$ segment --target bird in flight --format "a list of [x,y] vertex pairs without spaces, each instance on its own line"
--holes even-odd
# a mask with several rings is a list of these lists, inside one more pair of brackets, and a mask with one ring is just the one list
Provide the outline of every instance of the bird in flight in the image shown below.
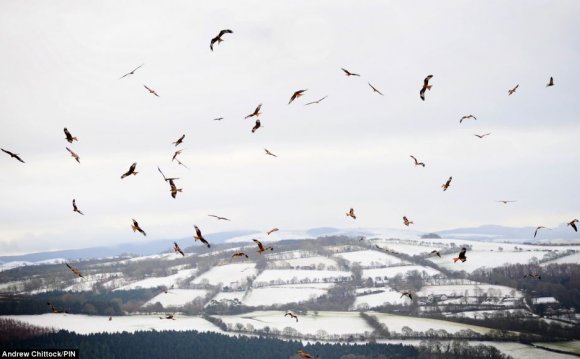
[[69,132],[67,128],[64,128],[64,132],[66,137],[65,138],[69,143],[73,143],[73,141],[78,141],[77,137],[73,137],[70,132]]
[[160,97],[156,92],[156,91],[150,88],[145,85],[144,86],[148,91],[150,93],[156,96],[156,97]]
[[231,220],[225,217],[221,217],[216,215],[211,214],[209,215],[208,216],[216,218],[218,220],[222,220],[231,221]]
[[137,164],[138,163],[133,163],[130,167],[130,169],[125,173],[121,176],[121,180],[122,179],[128,176],[132,175],[136,175],[139,173],[135,171]]
[[194,227],[196,232],[196,236],[194,236],[195,241],[199,240],[209,248],[211,247],[211,246],[203,236],[200,229],[195,224]]
[[314,357],[313,358],[312,354],[306,352],[301,349],[296,352],[300,355],[300,357],[303,359],[313,359]]
[[446,191],[449,187],[451,183],[452,179],[452,177],[448,177],[450,178],[441,186],[443,189],[443,191]]
[[175,144],[176,147],[182,143],[185,137],[185,134],[184,134],[176,141],[172,143]]
[[368,85],[372,88],[373,92],[375,92],[382,96],[385,96],[369,82]]
[[140,227],[138,223],[135,219],[132,219],[133,225],[132,223],[132,228],[133,232],[138,231],[144,235],[145,237],[146,235],[145,231],[143,231]]
[[174,252],[179,253],[183,256],[185,255],[184,253],[176,242],[174,242],[174,248],[173,246]]
[[251,131],[253,133],[258,129],[261,127],[261,123],[259,119],[256,119],[255,125],[254,126]]
[[425,167],[425,164],[423,162],[419,162],[416,157],[415,158],[412,154],[410,157],[414,160],[415,166],[420,166]]
[[429,85],[429,82],[433,75],[428,75],[424,80],[423,86],[422,87],[420,91],[420,97],[424,102],[425,100],[425,94],[426,90],[431,90],[432,85]]
[[0,150],[9,155],[13,158],[14,158],[23,163],[25,163],[25,161],[24,161],[20,158],[18,154],[15,154],[11,152],[4,149],[1,149],[0,147]]
[[258,240],[257,239],[253,239],[254,242],[258,245],[259,249],[258,248],[257,253],[261,254],[261,253],[266,251],[269,250],[273,251],[273,247],[269,246],[268,247],[264,247],[262,243]]
[[170,191],[172,198],[176,199],[177,192],[183,192],[182,189],[183,188],[177,188],[177,187],[174,182],[174,179],[168,179],[168,181],[170,185]]
[[47,303],[52,313],[68,313],[68,311],[64,310],[58,310],[52,303],[48,302]]
[[164,181],[169,182],[171,180],[177,180],[180,178],[167,178],[158,166],[158,170],[162,176],[164,180]]
[[274,232],[275,232],[280,230],[277,228],[273,228],[265,233],[267,233],[267,235],[269,235]]
[[321,99],[307,103],[306,102],[305,106],[313,104],[318,104],[328,97],[329,96],[325,96],[321,98]]
[[439,257],[441,257],[440,251],[438,250],[433,250],[429,253],[432,254],[434,254],[438,256]]
[[264,149],[266,154],[274,157],[276,157],[278,156],[274,154],[267,149]]
[[217,117],[219,118],[214,118],[213,121],[220,121],[224,119],[223,117]]
[[249,258],[249,256],[243,252],[237,252],[239,253],[234,253],[231,258],[242,257]]
[[211,39],[210,46],[210,50],[213,51],[213,45],[217,42],[218,44],[224,41],[222,38],[223,35],[227,33],[233,33],[233,31],[228,29],[223,29],[225,30],[221,30],[217,36]]
[[409,220],[408,219],[406,216],[403,216],[404,225],[407,226],[411,225],[409,224],[414,224],[414,222]]
[[516,202],[518,201],[512,200],[499,200],[496,202],[506,204]]
[[352,208],[350,208],[349,212],[346,213],[346,216],[348,216],[354,219],[356,219],[356,214],[355,216],[354,209]]
[[353,73],[343,68],[341,68],[342,70],[346,75],[347,76],[360,76],[359,74]]
[[83,276],[80,271],[81,270],[77,270],[79,269],[73,267],[67,263],[65,263],[66,265],[77,277],[82,278],[83,278]]
[[478,119],[474,116],[470,114],[471,115],[466,115],[462,116],[461,120],[460,118],[460,122],[461,124],[463,120],[467,119],[471,119],[471,118],[475,120],[476,120]]
[[459,257],[453,258],[454,263],[460,260],[462,261],[460,262],[465,262],[466,260],[466,248],[462,248],[458,256]]
[[527,274],[522,278],[529,278],[527,277],[539,280],[541,280],[541,275],[538,273],[531,273],[531,272]]
[[411,292],[408,292],[406,291],[401,293],[401,297],[400,298],[404,297],[402,296],[407,296],[411,301],[413,300],[413,296]]
[[261,114],[260,110],[261,110],[262,105],[261,103],[255,108],[254,112],[246,116],[245,119],[252,118],[250,117],[256,116],[254,117],[259,117]]
[[77,205],[76,204],[76,199],[73,199],[72,203],[73,207],[73,211],[78,213],[82,215],[84,215],[84,213],[78,209]]
[[67,147],[65,147],[66,149],[77,162],[80,163],[80,158],[77,154]]
[[576,224],[580,221],[577,219],[572,220],[571,222],[567,223],[567,226],[571,226],[576,233],[578,230]]
[[554,82],[553,77],[550,77],[549,82],[546,86],[547,87],[549,87],[554,86]]
[[186,168],[189,168],[187,166],[178,159],[176,159],[177,163],[182,166]]
[[508,96],[510,96],[515,93],[519,86],[519,84],[518,84],[512,89],[508,90]]
[[292,318],[293,318],[297,321],[295,322],[298,322],[298,316],[291,312],[287,312],[284,316],[284,317],[289,316]]
[[532,238],[536,238],[537,234],[540,229],[546,229],[551,230],[551,228],[546,227],[542,226],[538,226],[535,231],[534,233],[534,237]]
[[305,91],[307,91],[307,89],[303,89],[301,90],[295,91],[291,97],[289,102],[288,104],[292,103],[294,100],[302,96]]
[[176,150],[172,158],[172,161],[176,160],[176,157],[181,154],[183,150],[178,150],[177,152]]
[[481,139],[491,134],[492,133],[487,133],[486,134],[478,135],[480,134],[475,134],[473,135]]
[[132,75],[134,75],[135,71],[142,67],[145,64],[142,64],[131,71],[122,76],[120,79],[122,79],[127,76]]

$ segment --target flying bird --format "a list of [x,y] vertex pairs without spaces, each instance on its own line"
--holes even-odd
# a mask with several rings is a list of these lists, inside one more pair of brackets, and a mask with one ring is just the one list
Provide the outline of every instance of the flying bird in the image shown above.
[[211,214],[209,215],[208,216],[216,218],[218,220],[222,220],[231,221],[231,220],[225,217],[221,217],[216,215]]
[[577,219],[572,220],[571,222],[567,223],[567,226],[571,226],[576,233],[578,230],[576,224],[580,221]]
[[227,33],[233,33],[233,31],[228,29],[223,29],[225,30],[221,30],[217,36],[211,39],[210,46],[210,50],[213,51],[213,45],[217,42],[218,44],[224,41],[222,38],[223,35]]
[[176,160],[176,157],[181,154],[183,150],[178,150],[177,152],[176,150],[172,158],[172,161]]
[[289,103],[288,104],[292,103],[294,100],[304,95],[303,94],[303,93],[308,90],[306,89],[302,89],[304,90],[299,90],[294,92],[290,99]]
[[261,125],[259,118],[258,120],[257,118],[254,126],[251,131],[253,133],[262,126]]
[[273,251],[273,247],[269,246],[268,247],[264,247],[262,243],[258,240],[257,239],[253,239],[254,242],[258,245],[259,249],[257,252],[257,253],[261,254],[261,253],[266,251],[269,250]]
[[432,254],[434,254],[438,256],[439,257],[441,257],[440,251],[438,250],[433,250],[429,253]]
[[73,267],[67,263],[65,263],[66,265],[77,277],[82,278],[83,278],[83,276],[80,271],[81,270],[77,270],[79,269]]
[[518,201],[512,200],[499,200],[496,202],[506,204],[516,202]]
[[139,173],[135,171],[137,164],[136,162],[131,165],[129,170],[121,176],[121,180],[122,179],[128,176],[132,175],[136,175]]
[[269,235],[274,232],[275,232],[280,230],[277,228],[273,228],[265,233],[267,233],[267,235]]
[[145,237],[146,235],[145,231],[143,231],[140,227],[138,223],[135,219],[132,219],[133,222],[132,227],[133,232],[138,231],[144,235]]
[[178,159],[176,159],[176,161],[178,164],[179,165],[184,166],[182,167],[188,168],[187,166]]
[[425,166],[424,162],[419,162],[413,155],[409,156],[414,160],[415,166],[420,166],[425,167]]
[[134,75],[135,71],[142,67],[145,64],[143,64],[141,65],[129,72],[122,76],[120,79],[122,79],[127,76],[132,75]]
[[409,224],[414,224],[414,222],[409,220],[408,219],[406,216],[403,216],[404,225],[407,226],[411,225]]
[[429,82],[433,75],[428,75],[424,80],[423,86],[422,87],[420,91],[420,97],[424,102],[425,100],[425,94],[426,90],[431,90],[432,85],[429,85]]
[[451,183],[452,179],[452,177],[448,177],[450,178],[441,186],[443,189],[443,191],[446,191],[449,187]]
[[250,258],[249,257],[249,256],[243,252],[237,252],[239,253],[234,253],[231,258],[240,257]]
[[473,135],[481,139],[491,134],[492,133],[487,133],[486,134],[478,135],[480,134],[475,134]]
[[297,352],[300,356],[303,359],[313,359],[314,357],[313,358],[312,354],[306,352],[300,349]]
[[265,150],[265,154],[275,157],[276,157],[278,156],[274,154],[267,149],[263,149]]
[[65,138],[69,143],[73,143],[73,141],[78,141],[77,137],[73,137],[70,132],[69,132],[67,128],[64,128],[64,132],[66,137]]
[[15,154],[11,152],[4,149],[1,149],[0,147],[0,150],[9,155],[13,158],[14,158],[23,163],[25,163],[25,161],[24,161],[20,158],[18,154]]
[[78,209],[77,205],[76,204],[76,199],[73,199],[72,203],[73,207],[73,211],[78,213],[82,215],[84,215],[84,213]]
[[183,256],[185,256],[185,254],[184,253],[176,242],[174,242],[174,248],[173,246],[174,252],[179,253]]
[[65,147],[67,151],[71,154],[71,158],[72,156],[80,165],[80,158],[77,154],[67,147]]
[[175,144],[176,147],[182,143],[185,137],[185,134],[184,134],[176,141],[172,143]]
[[156,92],[156,91],[150,88],[145,85],[144,86],[148,91],[150,93],[156,96],[156,97],[160,97]]
[[162,171],[161,170],[159,166],[158,165],[158,170],[162,176],[164,180],[164,181],[169,182],[172,180],[177,180],[180,178],[170,178],[166,177]]
[[353,73],[343,68],[341,68],[342,70],[346,75],[347,76],[360,76],[359,74]]
[[182,189],[183,188],[177,188],[177,187],[174,182],[174,179],[169,179],[168,181],[170,185],[170,191],[172,198],[176,199],[177,192],[183,192]]
[[554,82],[553,77],[550,77],[549,82],[546,86],[547,87],[549,87],[554,86]]
[[508,90],[508,96],[510,96],[514,93],[515,93],[519,86],[519,84],[518,84],[512,89]]
[[385,96],[369,82],[368,85],[372,88],[373,92],[375,92],[382,96]]
[[262,106],[261,102],[255,109],[254,112],[246,116],[245,119],[246,119],[256,116],[254,117],[259,117],[262,113],[260,111]]
[[534,237],[532,238],[536,238],[536,236],[539,230],[542,229],[546,229],[551,230],[551,228],[546,227],[542,226],[538,226],[535,231],[534,233]]
[[47,303],[52,313],[68,313],[68,311],[64,310],[58,310],[52,303],[48,302]]
[[318,104],[328,97],[329,96],[325,96],[321,98],[321,99],[307,103],[306,102],[305,106],[313,104]]
[[462,261],[460,262],[465,262],[466,260],[466,247],[462,248],[457,258],[452,258],[453,261],[456,262],[460,260]]
[[219,118],[214,118],[213,121],[220,121],[224,119],[223,117],[217,117]]
[[348,216],[354,219],[356,219],[356,214],[355,216],[354,209],[352,208],[350,208],[349,212],[346,213],[346,216]]
[[195,224],[194,227],[196,232],[196,236],[194,236],[195,241],[199,240],[209,248],[211,247],[211,246],[203,236],[200,229]]
[[293,313],[289,312],[287,312],[284,316],[284,317],[289,316],[292,318],[293,318],[297,321],[295,322],[298,322],[298,316]]
[[407,296],[411,301],[413,300],[413,296],[411,292],[408,292],[406,291],[401,293],[401,297],[400,298],[404,297],[402,296]]
[[474,116],[470,114],[471,115],[465,115],[460,119],[460,123],[462,123],[463,120],[467,119],[471,119],[471,118],[475,120],[476,120],[478,119]]

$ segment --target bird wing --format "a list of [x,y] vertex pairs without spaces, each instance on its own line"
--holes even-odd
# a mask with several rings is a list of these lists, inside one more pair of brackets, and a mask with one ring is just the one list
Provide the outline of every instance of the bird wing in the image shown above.
[[158,168],[158,170],[162,175],[165,181],[167,181],[167,178],[166,177],[160,169],[159,165]]
[[137,163],[133,163],[130,167],[129,172],[131,173],[135,171]]
[[203,238],[201,231],[195,224],[194,226],[196,233],[197,237],[198,236],[201,241]]
[[224,29],[226,30],[221,30],[218,36],[219,37],[220,37],[227,33],[233,33],[233,31],[228,29]]
[[254,239],[253,240],[258,246],[260,250],[264,250],[263,244],[258,240]]

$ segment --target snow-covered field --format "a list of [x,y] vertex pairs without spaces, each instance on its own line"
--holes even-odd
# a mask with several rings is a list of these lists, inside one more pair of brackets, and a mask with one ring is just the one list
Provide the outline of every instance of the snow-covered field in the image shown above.
[[519,291],[513,288],[499,285],[479,284],[468,284],[464,285],[444,285],[424,286],[416,294],[420,296],[441,295],[445,295],[449,297],[455,297],[459,296],[466,297],[479,296],[486,294],[490,297],[514,297],[518,298],[523,297],[523,294]]
[[152,305],[158,302],[165,308],[172,307],[180,307],[198,298],[204,298],[208,292],[206,290],[196,289],[170,289],[167,293],[163,292],[153,298],[144,304],[144,306]]
[[313,257],[296,258],[283,260],[279,260],[273,261],[268,264],[274,267],[287,267],[285,266],[294,267],[313,266],[317,267],[320,265],[324,265],[325,268],[333,266],[337,267],[336,261],[330,258],[321,256],[311,256]]
[[318,281],[321,282],[326,279],[339,278],[347,277],[348,278],[352,276],[352,272],[341,271],[319,270],[303,270],[281,269],[269,269],[263,271],[254,281],[254,286],[258,286],[261,284],[274,284],[281,283],[296,282],[308,279],[312,282]]
[[249,291],[243,301],[243,304],[249,306],[267,306],[277,304],[281,305],[289,303],[297,303],[320,297],[328,292],[328,286],[324,283],[314,283],[310,284],[285,285],[260,288],[256,288]]
[[442,273],[435,269],[428,267],[416,265],[408,265],[406,266],[400,266],[381,268],[364,269],[362,275],[363,279],[370,278],[374,280],[378,277],[384,280],[385,276],[389,279],[394,277],[399,274],[403,276],[412,271],[417,271],[422,274],[424,272],[429,276],[442,275]]
[[7,270],[9,270],[15,268],[27,266],[34,266],[48,264],[61,264],[66,262],[66,260],[62,258],[57,258],[55,259],[51,259],[33,262],[27,261],[13,261],[0,264],[0,272]]
[[144,315],[116,316],[109,321],[107,316],[95,316],[68,314],[52,314],[28,315],[11,315],[2,317],[17,320],[41,327],[49,327],[71,331],[81,334],[86,334],[106,332],[109,333],[129,332],[155,330],[159,331],[170,330],[180,331],[195,330],[202,332],[223,332],[218,327],[198,316],[181,316],[177,314],[174,320],[159,319],[159,315]]
[[357,296],[353,305],[353,309],[356,310],[360,308],[371,308],[379,306],[386,304],[401,305],[405,305],[410,303],[410,300],[406,297],[401,297],[400,293],[387,287],[388,288],[360,288],[356,290],[357,294],[366,292],[371,291],[376,291],[381,290],[381,292],[379,293],[363,295],[359,295]]
[[500,315],[505,315],[508,313],[515,316],[530,317],[534,314],[525,309],[506,309],[504,310],[486,310],[470,311],[466,311],[455,313],[441,313],[446,317],[462,317],[474,319],[484,319],[488,317]]
[[376,317],[378,321],[388,327],[389,331],[395,331],[402,334],[402,328],[406,326],[417,332],[425,332],[430,329],[439,330],[444,330],[450,333],[455,333],[461,330],[469,329],[481,334],[486,333],[492,329],[484,327],[451,322],[442,320],[395,315],[375,312],[368,312],[368,314]]
[[338,253],[335,256],[343,258],[352,264],[353,263],[357,263],[364,268],[382,266],[390,266],[402,264],[405,262],[396,257],[379,251],[373,250],[363,250],[359,251]]
[[547,262],[542,264],[543,266],[548,265],[553,263],[556,264],[568,264],[566,263],[575,264],[580,264],[580,252],[579,252],[566,256],[553,260]]
[[142,288],[155,288],[163,286],[170,287],[180,281],[194,276],[198,269],[192,268],[194,269],[186,269],[178,271],[177,273],[169,276],[163,277],[152,277],[137,281],[116,289],[114,290],[128,290]]
[[194,284],[201,284],[206,282],[211,285],[215,285],[222,284],[226,286],[234,287],[245,283],[246,278],[255,276],[257,272],[255,268],[255,263],[251,262],[245,262],[243,263],[234,263],[213,267],[208,271],[202,274],[191,282]]

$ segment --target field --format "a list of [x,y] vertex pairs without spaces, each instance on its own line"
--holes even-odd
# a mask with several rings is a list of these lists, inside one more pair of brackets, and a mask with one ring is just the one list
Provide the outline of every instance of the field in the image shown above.
[[152,277],[137,281],[126,285],[116,289],[117,290],[126,290],[142,288],[155,288],[165,286],[170,287],[180,281],[194,276],[198,269],[185,269],[179,271],[175,274],[169,276],[163,277]]
[[391,266],[405,263],[402,260],[394,256],[381,252],[374,250],[363,250],[359,251],[338,253],[335,256],[343,258],[352,264],[353,263],[358,263],[363,268],[383,266]]
[[319,270],[301,270],[279,269],[267,269],[254,279],[254,285],[265,284],[272,284],[305,281],[307,280],[311,282],[321,282],[325,280],[340,278],[348,278],[352,276],[352,272],[341,271]]
[[481,334],[487,333],[491,329],[483,327],[451,322],[440,320],[425,318],[421,318],[405,316],[401,316],[375,312],[369,312],[367,313],[374,316],[391,331],[402,332],[402,328],[406,326],[417,332],[424,332],[430,329],[439,330],[444,330],[450,333],[455,333],[461,330],[469,329]]
[[265,306],[277,304],[281,305],[289,303],[298,303],[319,297],[327,293],[328,287],[323,283],[302,284],[274,286],[262,288],[256,288],[249,291],[242,303],[249,306]]
[[416,265],[408,265],[404,266],[400,266],[380,268],[364,269],[362,276],[364,278],[370,278],[374,280],[378,277],[385,281],[385,278],[390,279],[400,274],[403,276],[412,271],[417,271],[422,274],[424,271],[428,276],[441,275],[441,272],[435,269],[428,267]]
[[518,298],[524,296],[521,292],[513,288],[504,286],[484,284],[469,284],[465,285],[452,285],[430,286],[424,286],[417,294],[421,296],[440,295],[445,295],[449,297],[459,297],[457,296],[467,297],[480,296],[485,293],[490,297],[514,297]]
[[233,263],[220,266],[215,266],[192,281],[193,284],[200,284],[207,281],[208,284],[215,285],[222,284],[225,286],[234,286],[243,284],[248,277],[252,277],[256,274],[255,263],[251,262],[246,262],[244,263]]
[[[353,309],[355,310],[366,307],[371,308],[383,305],[383,304],[404,305],[409,304],[410,300],[406,297],[401,297],[400,293],[389,288],[358,288],[357,291],[357,296],[353,305]],[[363,293],[366,291],[378,291],[378,290],[382,291],[379,293],[363,295],[358,294]]]
[[158,302],[165,308],[172,307],[180,307],[198,298],[204,298],[208,292],[206,290],[194,289],[172,289],[165,293],[163,292],[153,298],[144,304],[144,306],[151,305]]

